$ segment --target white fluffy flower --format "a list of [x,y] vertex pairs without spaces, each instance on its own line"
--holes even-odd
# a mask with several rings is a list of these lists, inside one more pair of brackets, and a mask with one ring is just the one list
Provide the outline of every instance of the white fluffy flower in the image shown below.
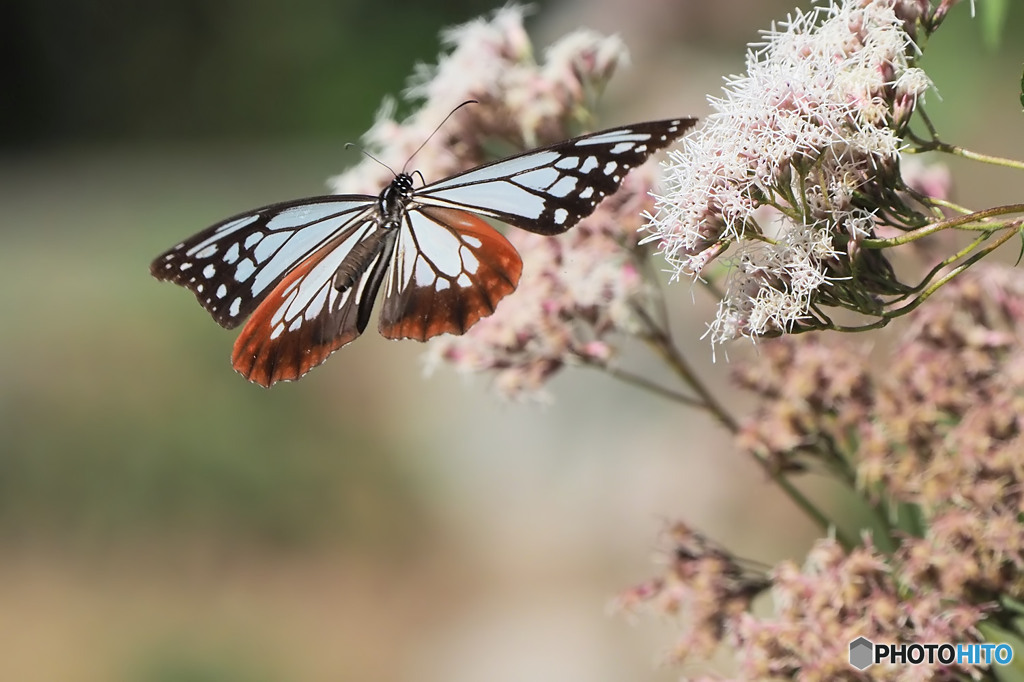
[[[895,0],[847,0],[797,15],[766,34],[763,42],[750,47],[745,75],[729,78],[722,97],[710,99],[714,112],[682,151],[670,152],[665,192],[656,197],[656,210],[646,226],[649,241],[657,241],[675,276],[697,275],[730,245],[738,243],[724,301],[710,334],[716,344],[741,335],[757,336],[788,331],[807,315],[819,292],[835,280],[834,266],[844,258],[845,243],[871,234],[873,217],[852,203],[879,175],[898,165],[902,128],[929,82],[924,73],[910,64],[916,47],[905,30],[907,16],[897,16]],[[768,206],[777,209],[777,229],[771,236],[755,216],[757,209]]]

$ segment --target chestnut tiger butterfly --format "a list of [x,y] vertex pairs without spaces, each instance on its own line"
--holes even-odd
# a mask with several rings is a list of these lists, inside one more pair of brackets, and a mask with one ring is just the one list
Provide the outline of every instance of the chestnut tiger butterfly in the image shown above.
[[232,366],[249,381],[268,387],[277,381],[296,380],[364,332],[380,287],[384,288],[378,331],[387,338],[425,340],[444,333],[462,334],[482,318],[493,313],[498,302],[517,288],[522,268],[520,255],[504,236],[481,218],[488,218],[541,235],[561,234],[592,213],[603,199],[617,190],[626,173],[680,137],[697,119],[685,118],[633,124],[584,135],[489,163],[417,188],[410,173],[401,172],[379,195],[329,195],[288,201],[241,213],[216,224],[171,248],[151,262],[151,275],[189,289],[218,323],[230,330],[249,318],[233,346]]

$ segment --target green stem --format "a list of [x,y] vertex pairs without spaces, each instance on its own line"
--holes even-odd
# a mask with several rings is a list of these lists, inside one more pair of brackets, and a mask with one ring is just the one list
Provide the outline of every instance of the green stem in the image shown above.
[[928,129],[931,140],[926,140],[915,135],[912,131],[908,131],[907,137],[919,145],[918,151],[938,151],[948,153],[972,160],[1020,170],[1024,170],[1024,162],[1016,160],[973,152],[965,148],[943,142],[939,138],[936,128],[922,107],[918,108],[917,113]]
[[645,312],[641,310],[641,315],[648,327],[649,333],[646,337],[649,344],[675,372],[698,396],[700,407],[708,412],[724,427],[731,433],[735,434],[739,428],[736,421],[717,400],[707,387],[702,383],[683,356],[677,350],[669,333],[656,325]]
[[935,140],[930,141],[916,140],[921,146],[919,151],[937,151],[947,153],[968,159],[993,165],[1007,167],[1019,170],[1024,170],[1024,162],[1017,160],[974,152],[965,148]]
[[[738,433],[739,425],[697,377],[687,361],[677,350],[669,332],[659,327],[643,309],[638,309],[638,314],[645,323],[649,331],[648,342],[665,361],[699,397],[696,405],[709,412],[731,433]],[[792,502],[825,531],[833,530],[838,540],[848,549],[855,545],[855,541],[840,529],[781,472],[765,460],[755,456],[754,459],[767,475],[789,498]]]
[[1011,204],[991,208],[965,215],[957,216],[933,223],[926,226],[897,236],[889,239],[869,238],[863,239],[859,243],[863,248],[882,249],[909,243],[943,230],[953,228],[992,232],[1016,225],[1016,220],[1005,224],[965,227],[971,223],[997,216],[1019,213],[1024,213],[1024,204]]
[[1009,231],[988,247],[980,250],[960,265],[954,268],[922,292],[921,295],[905,306],[884,315],[883,317],[890,320],[907,314],[918,307],[941,287],[991,252],[1016,235],[1016,231]]
[[770,472],[771,466],[759,459],[769,474],[773,482],[777,484],[786,494],[792,502],[811,518],[822,530],[834,533],[837,540],[848,550],[856,546],[856,538],[851,538],[848,533],[837,526],[788,479],[778,471]]
[[703,408],[703,404],[697,399],[683,394],[661,385],[645,377],[631,373],[608,364],[586,358],[581,358],[585,366],[600,369],[616,379],[628,384],[644,389],[678,403],[692,407]]

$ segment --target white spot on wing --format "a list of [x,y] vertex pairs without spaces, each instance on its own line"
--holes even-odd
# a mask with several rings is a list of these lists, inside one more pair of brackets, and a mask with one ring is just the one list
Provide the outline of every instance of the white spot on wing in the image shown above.
[[225,253],[223,257],[224,261],[228,264],[234,264],[238,259],[240,252],[239,244],[234,242]]
[[232,302],[229,308],[229,314],[233,317],[238,315],[240,310],[241,298],[237,296]]
[[[224,238],[227,234],[243,227],[251,223],[257,219],[258,215],[249,215],[225,224],[216,229],[213,235],[190,248],[186,253],[191,256],[195,256],[199,252],[199,257],[203,258],[216,253],[216,248],[215,243]],[[185,243],[181,243],[177,248],[183,247]]]
[[346,202],[327,202],[321,203],[296,206],[282,210],[267,222],[266,228],[270,230],[287,229],[309,224],[335,216],[339,213],[346,210]]
[[261,263],[267,261],[292,235],[286,232],[279,232],[266,236],[255,246],[254,255],[256,262]]
[[544,190],[557,181],[559,177],[559,173],[555,168],[549,167],[545,167],[514,176],[513,180],[520,185],[538,190]]
[[294,301],[297,295],[297,290],[293,289],[284,299],[283,303],[276,309],[270,320],[272,324],[283,321],[290,306]]
[[244,282],[252,275],[255,270],[255,265],[252,260],[245,258],[240,261],[234,273],[234,279],[239,282]]
[[421,257],[416,260],[415,275],[415,282],[417,286],[424,287],[432,285],[437,277],[436,274],[424,258]]
[[[260,293],[272,282],[291,269],[330,239],[347,220],[344,216],[311,225],[296,233],[263,265],[253,281],[252,290],[254,295]],[[352,235],[336,248],[333,256],[341,252],[337,258],[328,258],[324,260],[340,263],[340,258],[351,249],[355,241],[362,238],[367,230],[367,226],[373,224],[368,222],[360,229],[354,231]]]
[[556,224],[560,225],[564,224],[568,216],[568,212],[563,208],[557,208],[554,213],[554,220]]
[[333,286],[328,284],[322,287],[317,292],[310,303],[306,306],[304,316],[306,320],[312,320],[321,313],[327,300],[327,295],[329,290],[333,290]]
[[584,146],[600,144],[612,144],[626,142],[641,142],[649,140],[651,135],[647,133],[635,133],[627,129],[626,130],[618,129],[599,134],[580,140],[576,142],[577,146]]
[[250,224],[258,218],[258,214],[252,214],[229,222],[222,225],[216,229],[215,233],[218,235],[222,235],[226,232],[234,231]]
[[468,287],[472,285],[472,280],[464,273],[457,278],[456,283],[463,288]]
[[593,195],[594,189],[592,186],[589,186],[580,191],[579,197],[584,199],[588,198]]
[[574,190],[577,184],[577,178],[570,176],[565,176],[546,191],[551,195],[557,197],[564,197]]
[[612,154],[617,154],[633,149],[634,147],[633,143],[629,142],[622,142],[613,146],[608,152]]
[[617,167],[618,165],[615,161],[610,161],[606,163],[603,169],[603,173],[606,175],[611,175]]
[[245,249],[250,249],[254,245],[260,242],[263,238],[263,234],[259,232],[255,232],[246,237],[244,244]]
[[[459,257],[460,241],[456,235],[419,213],[411,213],[410,217],[415,241],[422,255],[440,272],[451,277],[456,276],[462,269],[461,261]],[[417,283],[422,286],[418,263],[416,275]]]
[[580,169],[581,173],[588,173],[597,168],[598,164],[597,158],[593,156],[588,156],[584,161]]
[[212,264],[208,264],[203,270],[202,275],[208,279],[212,277],[216,274],[216,267]]
[[459,252],[462,262],[462,269],[469,274],[475,274],[479,265],[479,261],[467,247],[463,246]]
[[486,213],[504,213],[537,219],[544,211],[544,199],[507,181],[496,181],[461,187],[456,187],[436,192],[430,191],[429,196],[442,200],[474,208]]
[[573,156],[568,156],[561,159],[554,164],[556,168],[563,169],[575,169],[579,164],[579,157]]
[[433,194],[437,190],[452,188],[469,183],[485,182],[502,178],[546,165],[554,161],[559,157],[559,153],[548,150],[534,153],[506,160],[434,183],[425,188],[426,193]]
[[227,291],[225,284],[220,284],[217,289],[216,294],[217,298],[222,298],[226,295]]
[[475,248],[480,248],[482,245],[482,241],[475,236],[463,235],[462,238],[463,242]]

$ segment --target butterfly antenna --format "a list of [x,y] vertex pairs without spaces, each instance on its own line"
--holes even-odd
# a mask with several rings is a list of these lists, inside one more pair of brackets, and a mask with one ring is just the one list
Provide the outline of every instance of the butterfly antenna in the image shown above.
[[391,173],[397,177],[397,175],[391,167],[381,161],[359,146],[354,143],[348,142],[343,146],[347,150],[352,147],[356,147],[363,155],[389,170]]
[[477,100],[467,100],[456,106],[412,154],[408,159],[403,167],[403,173],[405,172],[409,164],[412,160],[426,145],[440,129],[451,117],[456,111],[469,104],[476,104],[480,102]]

